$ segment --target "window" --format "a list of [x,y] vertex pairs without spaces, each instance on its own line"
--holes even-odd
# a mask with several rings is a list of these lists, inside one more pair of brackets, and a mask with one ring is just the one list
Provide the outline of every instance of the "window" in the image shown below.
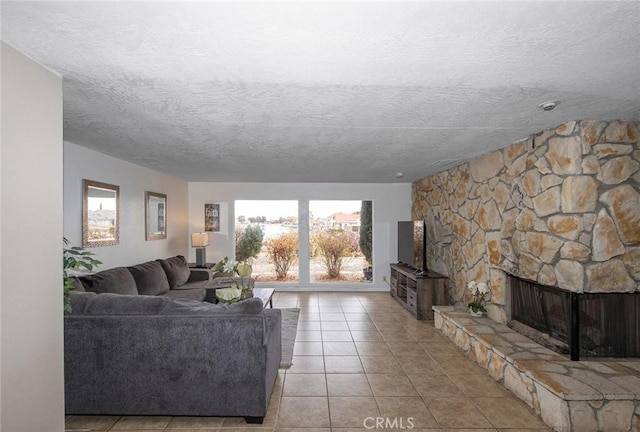
[[356,282],[372,282],[371,253],[372,242],[371,227],[372,201],[323,201],[309,201],[309,256],[310,278],[312,282],[328,282],[333,283]]
[[252,260],[253,276],[259,282],[267,282],[271,281],[290,282],[299,280],[298,261],[298,202],[294,200],[243,200],[235,202],[235,213],[236,217],[235,232],[236,261]]

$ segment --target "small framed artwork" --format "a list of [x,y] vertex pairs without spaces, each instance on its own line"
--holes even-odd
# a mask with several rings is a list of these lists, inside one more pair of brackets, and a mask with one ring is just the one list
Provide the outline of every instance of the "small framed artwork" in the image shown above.
[[145,205],[146,223],[145,237],[147,241],[152,240],[167,239],[167,231],[166,226],[167,222],[166,215],[167,196],[164,194],[147,191],[145,194],[146,207]]
[[214,232],[220,232],[220,204],[215,204],[205,203],[205,214],[204,212],[205,219],[204,223],[205,231]]

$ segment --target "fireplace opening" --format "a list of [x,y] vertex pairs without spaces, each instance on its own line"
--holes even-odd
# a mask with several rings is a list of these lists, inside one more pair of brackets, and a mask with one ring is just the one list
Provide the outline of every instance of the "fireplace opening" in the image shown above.
[[577,360],[581,357],[640,357],[640,293],[575,293],[525,280],[509,275],[511,298],[511,327],[553,350],[570,355],[572,360]]

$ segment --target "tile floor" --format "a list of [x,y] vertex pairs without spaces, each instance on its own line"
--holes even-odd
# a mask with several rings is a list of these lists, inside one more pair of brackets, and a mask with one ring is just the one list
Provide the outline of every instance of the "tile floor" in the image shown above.
[[297,307],[301,309],[292,367],[281,371],[268,407],[268,413],[262,425],[247,425],[242,418],[67,416],[67,430],[150,432],[170,431],[211,432],[330,432],[411,430],[415,432],[429,431],[484,432],[534,432],[550,431],[529,408],[493,380],[485,371],[469,360],[434,328],[432,321],[417,321],[386,293],[309,293],[279,292],[274,295],[274,307],[282,308]]

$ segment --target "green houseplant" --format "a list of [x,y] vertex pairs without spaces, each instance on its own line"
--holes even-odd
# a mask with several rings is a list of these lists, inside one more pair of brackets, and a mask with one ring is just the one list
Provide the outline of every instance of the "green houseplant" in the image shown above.
[[478,316],[487,311],[485,307],[485,299],[490,290],[489,289],[487,283],[481,282],[472,281],[468,283],[468,289],[472,295],[472,301],[468,305],[470,311],[474,316]]
[[65,238],[63,238],[64,245],[63,250],[63,278],[64,308],[64,313],[70,313],[72,308],[69,293],[73,288],[73,276],[69,275],[70,271],[83,269],[89,271],[91,271],[103,262],[94,258],[95,254],[80,247],[74,246],[69,248],[69,241]]

